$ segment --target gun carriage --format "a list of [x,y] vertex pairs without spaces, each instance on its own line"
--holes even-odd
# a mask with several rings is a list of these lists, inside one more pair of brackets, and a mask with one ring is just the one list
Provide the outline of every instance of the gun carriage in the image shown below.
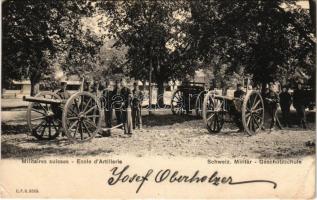
[[264,103],[263,99],[261,95],[258,91],[248,90],[244,98],[236,98],[228,96],[219,95],[214,91],[210,91],[206,94],[204,98],[203,105],[202,114],[204,122],[207,128],[210,133],[216,133],[220,132],[225,122],[232,122],[234,118],[238,115],[241,117],[241,121],[244,128],[247,134],[251,135],[255,134],[262,129],[264,122]]
[[27,111],[27,122],[32,135],[41,140],[52,140],[59,136],[61,132],[68,137],[71,141],[87,141],[92,139],[101,129],[101,116],[102,112],[100,103],[97,97],[88,92],[82,91],[84,92],[78,92],[74,94],[67,100],[61,99],[55,92],[42,92],[33,97],[24,97],[23,100],[30,102]]
[[[106,100],[87,91],[80,91],[73,94],[67,99],[62,99],[57,93],[48,91],[38,93],[35,97],[23,97],[23,100],[30,102],[27,109],[27,121],[31,134],[40,140],[50,140],[54,139],[60,135],[61,132],[64,137],[66,135],[69,140],[77,142],[81,142],[88,141],[95,137],[97,133],[102,133],[111,129],[122,127],[124,123],[111,127],[113,128],[101,128],[101,125],[104,109],[101,103]],[[131,112],[129,112],[131,108],[127,107],[127,128],[132,132]]]
[[173,114],[181,115],[184,114],[188,114],[193,110],[197,110],[197,104],[198,105],[202,105],[201,103],[203,99],[204,94],[206,94],[204,83],[188,82],[187,82],[183,84],[179,86],[178,86],[177,90],[173,93],[171,100],[171,110]]

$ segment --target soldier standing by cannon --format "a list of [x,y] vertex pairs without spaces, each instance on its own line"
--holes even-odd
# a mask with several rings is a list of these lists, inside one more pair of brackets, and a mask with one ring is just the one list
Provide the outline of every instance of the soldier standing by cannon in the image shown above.
[[123,125],[124,129],[124,133],[127,134],[132,134],[131,130],[128,127],[128,117],[129,119],[131,118],[126,115],[131,115],[131,111],[129,105],[130,107],[131,97],[131,91],[127,86],[126,80],[123,77],[121,81],[121,86],[120,95],[123,101],[122,100],[121,114],[121,118]]
[[265,99],[267,104],[268,110],[268,112],[271,118],[270,129],[271,131],[276,124],[277,121],[277,126],[280,128],[282,128],[281,127],[278,120],[277,120],[276,113],[280,99],[279,100],[279,96],[274,90],[274,85],[271,83],[269,86],[269,90],[265,95]]
[[137,125],[138,129],[141,129],[142,127],[142,121],[141,112],[142,104],[141,106],[143,99],[143,94],[140,90],[138,84],[138,82],[134,82],[133,86],[132,95],[133,95],[132,102],[132,119],[133,129],[137,128],[136,127]]
[[284,127],[289,126],[287,127],[291,127],[289,116],[290,112],[290,107],[292,103],[292,98],[289,92],[288,93],[288,88],[285,86],[282,87],[282,91],[279,95],[280,101],[280,105],[282,113],[283,123]]
[[56,94],[58,95],[63,99],[67,99],[71,96],[69,92],[67,90],[67,82],[65,81],[61,81],[60,85],[60,89],[58,90]]
[[121,115],[122,115],[121,111],[122,105],[122,100],[123,100],[121,96],[121,86],[119,80],[116,80],[115,83],[114,88],[112,94],[113,94],[111,100],[111,107],[114,108],[115,112],[116,120],[117,120],[117,124],[121,124],[122,122]]
[[105,116],[105,122],[106,128],[111,128],[112,126],[112,105],[111,107],[112,92],[108,85],[110,85],[108,80],[106,80],[105,83],[105,88],[104,88],[102,96],[103,96],[103,104]]
[[305,96],[306,96],[305,92],[302,88],[302,84],[300,83],[297,84],[297,89],[294,90],[293,97],[293,104],[296,110],[298,118],[299,118],[299,127],[301,127],[305,129],[307,128],[306,125],[306,116],[305,111],[306,105]]
[[242,84],[238,83],[237,85],[237,89],[234,93],[234,98],[235,98],[234,102],[235,108],[234,116],[234,120],[239,129],[238,132],[240,132],[244,131],[244,130],[241,118],[241,110],[243,101],[243,97],[244,99],[246,93],[243,90]]

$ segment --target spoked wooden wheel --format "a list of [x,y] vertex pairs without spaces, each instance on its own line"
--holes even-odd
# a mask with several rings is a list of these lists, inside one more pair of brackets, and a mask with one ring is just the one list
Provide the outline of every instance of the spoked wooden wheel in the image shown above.
[[[33,136],[40,140],[51,140],[55,138],[59,135],[61,128],[61,121],[58,117],[54,111],[55,109],[53,107],[58,105],[47,104],[45,103],[30,102],[28,106],[27,113],[27,122],[30,130]],[[60,99],[60,97],[56,94],[52,92],[46,91],[48,92],[42,92],[36,95],[35,97],[41,98],[54,99]]]
[[64,110],[62,120],[63,129],[64,129],[67,136],[71,141],[75,141],[79,142],[88,141],[95,137],[96,134],[100,131],[101,123],[101,108],[99,100],[93,95],[87,92],[78,92],[70,97],[67,101]]
[[196,116],[198,117],[202,117],[203,104],[205,95],[207,94],[207,91],[203,91],[199,93],[196,99],[195,106]]
[[246,96],[244,99],[242,107],[242,122],[246,132],[250,135],[253,135],[260,131],[263,126],[264,120],[264,105],[263,100],[259,92],[255,91],[250,91]]
[[204,122],[207,128],[210,133],[218,133],[222,129],[224,122],[224,102],[225,100],[220,97],[216,97],[213,93],[212,91],[207,93],[204,99],[203,106],[203,110],[202,114]]
[[180,115],[185,113],[185,108],[183,96],[183,92],[179,90],[177,90],[173,93],[171,103],[171,109],[173,114],[175,114]]

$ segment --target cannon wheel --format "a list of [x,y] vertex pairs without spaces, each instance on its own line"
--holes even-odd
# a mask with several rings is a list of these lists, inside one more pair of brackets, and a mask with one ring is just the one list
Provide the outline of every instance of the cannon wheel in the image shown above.
[[223,126],[224,122],[224,109],[223,111],[225,100],[219,97],[215,98],[215,97],[212,91],[211,91],[206,94],[204,99],[203,106],[202,114],[204,122],[207,128],[210,133],[216,133],[220,132]]
[[63,129],[64,129],[67,136],[71,141],[81,142],[88,141],[95,137],[96,134],[100,131],[101,125],[101,108],[100,103],[97,97],[88,92],[77,92],[70,97],[67,101],[65,105],[62,120]]
[[202,117],[202,113],[203,107],[204,97],[207,93],[207,91],[203,91],[199,93],[196,99],[195,106],[196,116],[198,117]]
[[244,99],[242,107],[242,121],[244,128],[248,135],[253,135],[260,131],[263,126],[264,120],[264,103],[262,98],[259,92],[255,91],[249,91]]
[[174,114],[180,115],[185,113],[184,103],[183,98],[183,92],[181,90],[177,90],[173,93],[171,101],[171,109],[173,114],[176,115]]
[[[32,102],[28,104],[27,115],[27,122],[30,130],[33,136],[40,140],[51,140],[56,138],[60,134],[61,124],[61,120],[56,117],[52,109],[52,105],[43,103]],[[35,97],[45,98],[52,99],[61,99],[58,95],[52,92],[48,91],[44,91],[36,95]]]

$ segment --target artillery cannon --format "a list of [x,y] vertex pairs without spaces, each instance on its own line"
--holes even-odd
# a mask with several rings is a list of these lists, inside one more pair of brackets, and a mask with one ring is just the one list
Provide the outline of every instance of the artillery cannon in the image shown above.
[[264,120],[264,102],[261,95],[258,91],[247,91],[246,95],[243,99],[226,96],[219,95],[214,92],[216,91],[210,91],[206,94],[204,99],[203,104],[202,114],[204,122],[207,128],[210,133],[216,133],[220,132],[225,122],[229,122],[233,121],[234,114],[238,112],[241,117],[242,124],[247,134],[251,135],[255,134],[263,128]]
[[41,140],[50,140],[56,138],[61,132],[65,135],[72,141],[87,141],[92,139],[100,131],[101,127],[102,109],[99,101],[97,97],[88,92],[78,92],[72,95],[69,99],[65,100],[61,99],[55,92],[42,92],[33,97],[23,97],[23,100],[30,102],[27,111],[27,122],[32,135]]
[[202,105],[201,103],[206,92],[204,87],[204,83],[186,82],[182,85],[178,86],[177,90],[173,93],[171,100],[171,110],[173,114],[179,114],[177,115],[185,114],[189,114],[189,112],[196,109],[196,113],[198,112],[197,107],[198,106]]
[[[46,91],[38,94],[34,97],[23,97],[23,100],[30,102],[27,111],[27,122],[30,130],[33,136],[40,140],[52,140],[59,136],[60,133],[67,136],[68,139],[72,141],[81,142],[88,141],[95,137],[97,133],[101,133],[105,131],[123,126],[123,123],[119,124],[110,128],[101,128],[101,122],[103,115],[103,108],[100,102],[100,98],[88,92],[84,91],[74,93],[71,97],[66,100],[61,98],[60,96],[53,92]],[[127,124],[128,132],[132,133],[131,108],[127,107]]]

